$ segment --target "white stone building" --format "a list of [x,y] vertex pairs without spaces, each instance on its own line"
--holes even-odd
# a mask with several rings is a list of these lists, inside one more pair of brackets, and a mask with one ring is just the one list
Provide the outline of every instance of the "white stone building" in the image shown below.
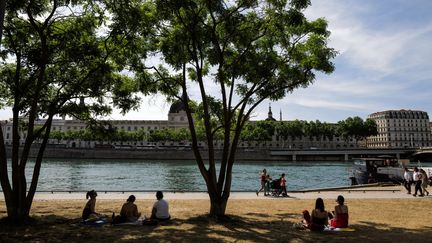
[[367,148],[412,148],[427,147],[431,146],[431,131],[429,119],[427,112],[414,110],[388,110],[386,111],[378,112],[370,114],[368,118],[375,120],[378,130],[378,136],[373,136],[367,138]]
[[[240,149],[268,148],[277,149],[329,149],[358,148],[362,145],[352,137],[347,140],[337,137],[331,138],[302,136],[301,138],[289,138],[283,141],[281,137],[276,134],[268,141],[242,141],[238,144]],[[188,122],[185,110],[183,104],[179,101],[172,103],[169,111],[167,120],[111,120],[110,122],[113,128],[126,131],[136,131],[142,129],[149,131],[167,128],[179,129],[184,128],[188,129]],[[182,146],[187,147],[191,145],[191,141],[185,141],[175,142],[169,141],[154,143],[146,141],[83,141],[78,139],[66,140],[62,140],[50,139],[48,146],[76,148],[89,148],[108,146],[114,146],[114,148],[138,148],[147,149],[156,146]],[[88,125],[82,121],[66,119],[53,119],[52,131],[61,131],[63,132],[85,130]],[[6,145],[12,145],[12,121],[4,121],[2,124],[3,132]],[[274,118],[270,107],[266,121],[282,122],[282,114],[280,111],[280,117],[279,121]],[[223,141],[215,141],[215,148],[223,148]],[[25,132],[21,132],[21,143],[23,143],[26,136]],[[199,142],[199,146],[206,146],[205,142]],[[42,125],[44,121],[40,120],[35,123]]]
[[[143,129],[148,131],[166,128],[173,128],[175,129],[188,128],[188,122],[185,110],[181,102],[177,101],[172,104],[168,115],[168,120],[110,120],[112,127],[120,130],[131,131],[136,131],[140,129]],[[51,131],[60,131],[64,132],[73,131],[77,131],[86,129],[87,125],[85,122],[78,120],[61,118],[63,119],[53,119]],[[101,142],[91,141],[81,141],[77,139],[68,141],[58,141],[55,139],[50,139],[49,144],[67,147],[71,147],[92,148]],[[0,121],[2,126],[3,134],[6,145],[12,145],[12,118],[8,121]],[[152,144],[146,141],[142,141],[137,144],[136,142],[113,142],[114,145],[120,144],[123,145],[148,145]],[[20,131],[21,143],[22,145],[24,143],[26,136],[26,131]],[[36,126],[44,124],[45,120],[42,119],[35,122]]]

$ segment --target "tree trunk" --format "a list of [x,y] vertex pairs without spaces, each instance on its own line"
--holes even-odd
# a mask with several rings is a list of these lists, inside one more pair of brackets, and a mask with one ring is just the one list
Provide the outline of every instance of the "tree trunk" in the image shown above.
[[7,221],[14,224],[24,224],[29,221],[30,217],[29,216],[29,209],[26,204],[25,202],[18,202],[12,199],[7,209],[8,216],[7,217]]
[[225,214],[228,198],[223,197],[219,194],[221,193],[214,192],[210,192],[210,190],[209,189],[210,201],[210,216],[217,219],[221,219],[225,217],[226,217]]

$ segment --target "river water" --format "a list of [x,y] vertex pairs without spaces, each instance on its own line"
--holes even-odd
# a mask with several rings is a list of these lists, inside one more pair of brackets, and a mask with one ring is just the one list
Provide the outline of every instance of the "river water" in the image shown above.
[[[94,189],[100,191],[154,191],[158,190],[167,191],[206,191],[205,183],[194,161],[157,161],[123,160],[69,160],[50,159],[43,162],[37,191],[86,191]],[[241,161],[234,164],[233,174],[232,191],[254,191],[260,188],[260,173],[264,167],[274,179],[279,178],[280,174],[285,173],[287,181],[287,190],[297,190],[330,187],[348,186],[352,183],[349,179],[352,162],[295,162],[277,161],[249,162]],[[29,161],[26,172],[28,182],[30,182],[34,162]],[[426,162],[422,166],[432,167],[432,162]],[[416,162],[410,166],[419,166]]]
[[[38,187],[38,191],[87,191],[93,189],[100,191],[154,191],[158,190],[169,191],[206,191],[205,183],[194,161],[150,161],[128,160],[45,160],[42,165]],[[260,186],[260,173],[264,167],[274,179],[278,178],[282,173],[286,173],[287,185],[287,190],[296,190],[329,187],[349,186],[351,182],[349,179],[352,162],[288,162],[282,161],[260,162],[235,162],[233,173],[232,191],[256,191]],[[34,164],[30,161],[27,168],[32,168]],[[29,182],[31,173],[29,169],[27,173]],[[432,166],[432,163],[426,163],[422,166]]]
[[[42,165],[38,187],[38,191],[85,191],[93,189],[100,191],[153,191],[157,190],[170,191],[206,191],[205,183],[194,161],[154,161],[120,160],[45,160]],[[293,162],[273,161],[271,162],[236,162],[234,166],[232,187],[232,191],[256,191],[260,186],[260,173],[264,167],[274,179],[278,178],[282,173],[286,173],[287,189],[292,190],[341,186],[350,186],[349,173],[352,163],[348,162]],[[28,168],[32,167],[33,163],[29,162]],[[28,181],[31,174],[28,170]]]

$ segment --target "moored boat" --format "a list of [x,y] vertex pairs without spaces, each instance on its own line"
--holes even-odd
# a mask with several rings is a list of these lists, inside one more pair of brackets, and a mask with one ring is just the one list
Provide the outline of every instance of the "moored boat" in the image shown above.
[[381,182],[388,182],[399,183],[403,182],[404,168],[408,166],[410,160],[402,159],[390,158],[384,157],[386,158],[377,157],[379,158],[363,158],[355,159],[351,174],[352,172],[351,179],[353,185],[360,184],[365,184]]
[[[361,184],[367,184],[372,183],[383,182],[402,183],[404,179],[404,168],[409,166],[409,160],[405,159],[399,159],[387,157],[379,157],[375,158],[364,158],[354,159],[354,164],[352,169],[350,178],[352,182],[352,185]],[[428,178],[432,178],[432,168],[428,167],[422,167],[418,167],[424,169],[428,176]],[[412,173],[413,172],[412,168],[409,168],[409,172]]]

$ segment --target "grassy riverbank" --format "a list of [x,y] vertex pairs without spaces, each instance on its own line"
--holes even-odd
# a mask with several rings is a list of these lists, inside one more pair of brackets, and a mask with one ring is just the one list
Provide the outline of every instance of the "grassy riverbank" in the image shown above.
[[[314,200],[283,199],[269,200],[245,200],[241,199],[229,200],[228,213],[232,218],[230,222],[216,223],[205,216],[208,211],[208,200],[170,200],[171,212],[174,219],[173,224],[164,226],[153,227],[149,226],[126,226],[118,227],[106,226],[98,228],[79,227],[71,225],[80,215],[85,200],[51,200],[35,201],[33,207],[32,214],[37,220],[36,225],[16,227],[1,225],[0,230],[0,242],[19,242],[26,241],[49,242],[70,242],[85,241],[96,242],[147,241],[172,242],[177,241],[186,242],[224,242],[229,241],[262,242],[268,241],[301,242],[317,241],[338,242],[348,241],[363,242],[369,241],[376,242],[418,242],[432,238],[432,228],[430,224],[432,212],[429,208],[432,200],[426,198],[422,199],[413,198],[411,199],[351,199],[347,201],[350,211],[350,225],[356,232],[343,232],[313,233],[292,228],[292,223],[300,221],[300,212],[304,209],[312,209],[314,205]],[[114,211],[118,213],[123,201],[119,200],[98,200],[97,205],[98,212],[110,215]],[[147,216],[151,209],[152,200],[137,201],[138,208]],[[0,218],[5,216],[4,202],[0,200]],[[334,204],[334,200],[325,200],[327,208],[331,209]]]

